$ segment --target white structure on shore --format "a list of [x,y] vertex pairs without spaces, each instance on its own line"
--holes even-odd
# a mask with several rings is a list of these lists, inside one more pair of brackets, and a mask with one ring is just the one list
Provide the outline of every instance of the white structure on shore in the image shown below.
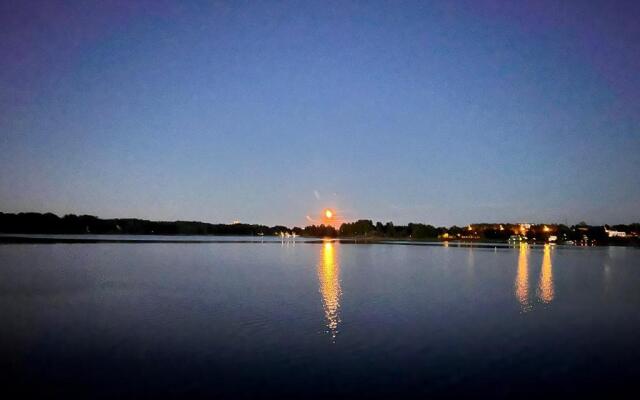
[[291,241],[295,242],[295,239],[299,236],[295,233],[281,232],[280,231],[277,235],[281,237],[281,241],[283,242],[287,241],[287,242]]
[[623,238],[627,236],[627,235],[625,232],[621,231],[616,231],[607,229],[606,225],[604,228],[604,229],[607,234],[609,238],[614,237],[621,237]]

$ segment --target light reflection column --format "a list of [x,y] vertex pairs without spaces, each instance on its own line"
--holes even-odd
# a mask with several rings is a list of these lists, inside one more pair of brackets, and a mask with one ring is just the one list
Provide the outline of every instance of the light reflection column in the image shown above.
[[517,273],[515,283],[515,295],[519,303],[520,303],[522,312],[527,312],[531,310],[531,305],[529,299],[529,286],[528,263],[528,246],[525,244],[520,244],[519,252]]
[[541,302],[545,303],[549,303],[553,300],[554,296],[554,287],[552,265],[551,256],[550,245],[546,244],[543,251],[543,257],[538,288],[538,297]]
[[334,341],[338,331],[338,326],[340,322],[340,315],[339,315],[341,292],[340,279],[340,269],[336,254],[337,248],[332,242],[328,241],[323,243],[320,259],[317,269],[320,286],[319,290],[321,294],[328,331],[331,335]]

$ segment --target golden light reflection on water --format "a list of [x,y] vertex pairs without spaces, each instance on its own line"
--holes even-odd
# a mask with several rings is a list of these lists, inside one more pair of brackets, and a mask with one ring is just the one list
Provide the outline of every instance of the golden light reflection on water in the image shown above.
[[554,296],[554,287],[552,266],[550,245],[544,245],[543,258],[540,275],[538,287],[538,297],[541,301],[545,303],[549,303],[553,300]]
[[522,312],[527,312],[531,310],[531,305],[529,299],[529,288],[528,253],[528,246],[525,244],[521,244],[519,249],[518,266],[515,284],[515,295],[519,303],[520,303]]
[[328,331],[334,340],[338,332],[338,326],[340,322],[340,315],[339,315],[341,292],[340,279],[340,269],[336,255],[337,247],[331,242],[325,242],[322,247],[322,251],[317,269],[320,286],[319,289],[322,299]]

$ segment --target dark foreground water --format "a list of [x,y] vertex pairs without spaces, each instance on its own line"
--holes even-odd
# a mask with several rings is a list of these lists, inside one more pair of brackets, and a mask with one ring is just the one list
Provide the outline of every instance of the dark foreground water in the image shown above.
[[49,396],[83,395],[89,397],[183,396],[220,398],[294,396],[301,398],[383,397],[470,396],[514,397],[573,396],[601,393],[609,396],[637,389],[640,379],[640,250],[632,248],[515,248],[499,249],[322,243],[281,244],[277,243],[99,243],[91,244],[0,244],[0,362],[4,392],[38,393]]

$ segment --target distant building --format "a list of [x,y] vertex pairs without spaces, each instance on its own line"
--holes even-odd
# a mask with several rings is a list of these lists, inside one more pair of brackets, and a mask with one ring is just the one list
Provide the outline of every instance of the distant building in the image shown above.
[[607,234],[609,238],[615,237],[619,237],[623,238],[627,236],[626,232],[620,231],[609,230],[605,226],[604,229]]
[[515,232],[513,233],[519,234],[523,236],[525,236],[526,232],[531,228],[531,224],[527,223],[519,223],[518,225],[518,229],[513,231]]

